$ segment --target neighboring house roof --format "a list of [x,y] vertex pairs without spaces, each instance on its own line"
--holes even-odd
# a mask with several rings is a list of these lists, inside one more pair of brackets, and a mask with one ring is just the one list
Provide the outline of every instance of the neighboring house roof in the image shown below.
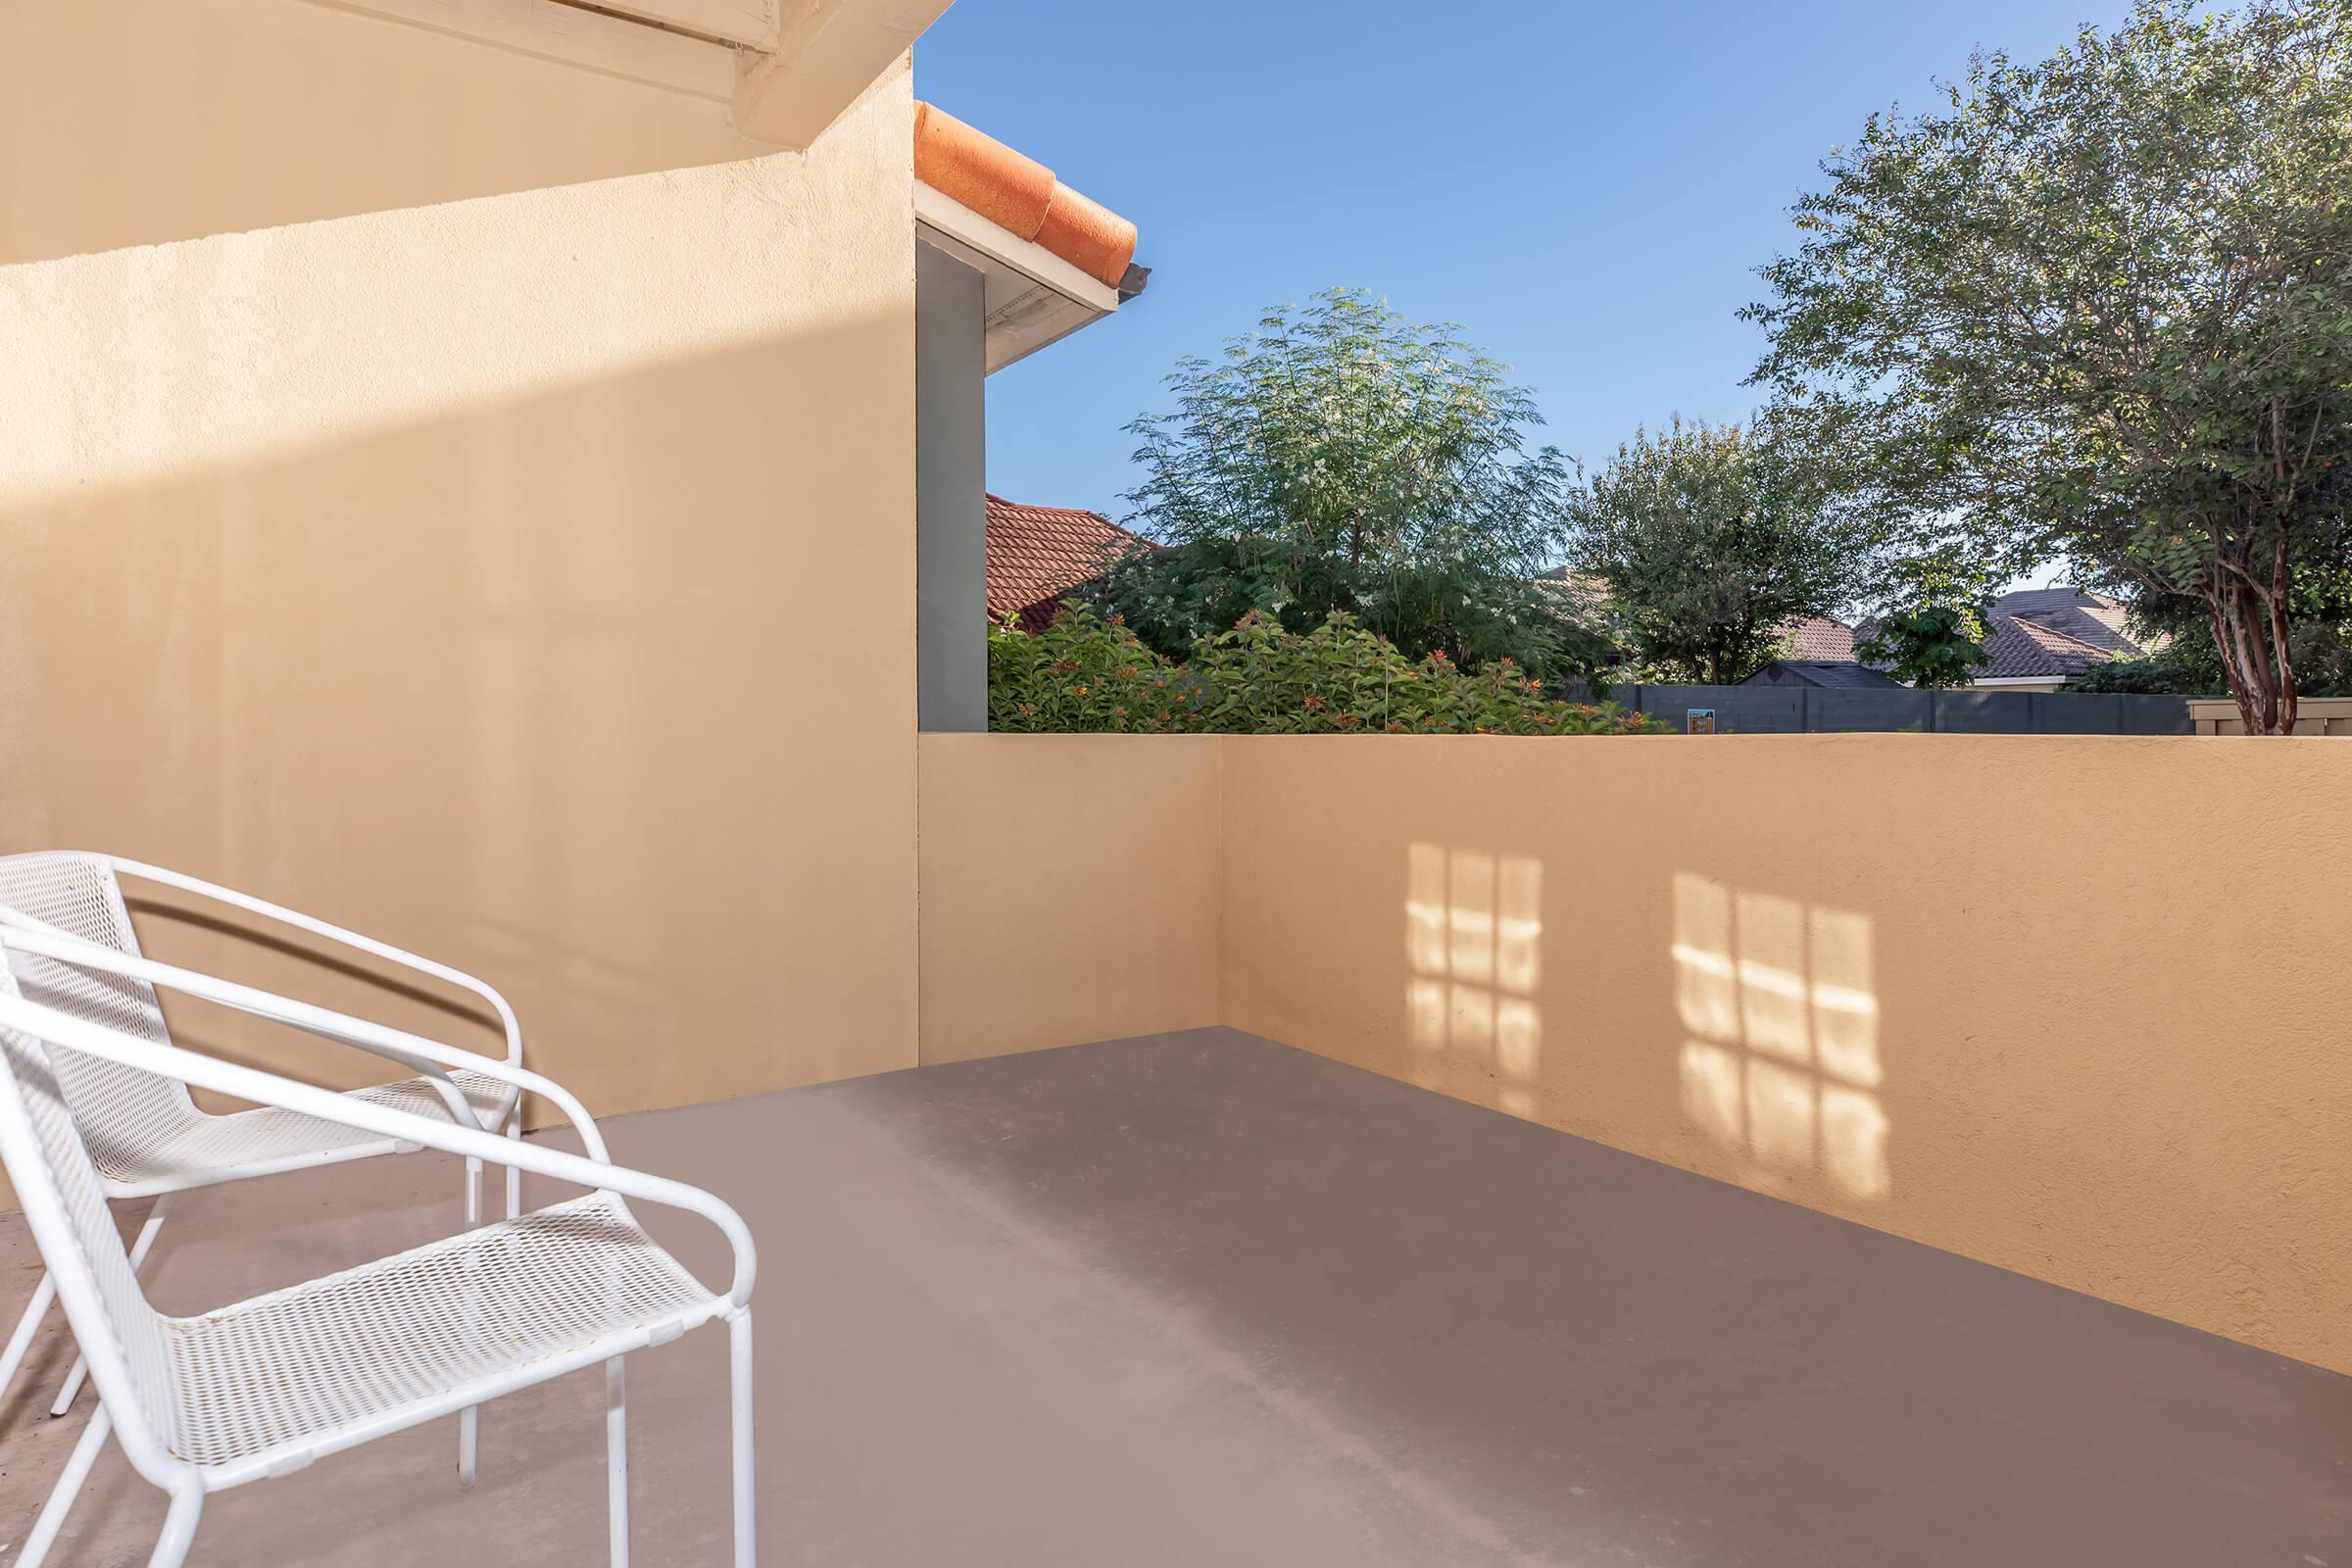
[[[1854,629],[1832,617],[1815,615],[1794,618],[1778,629],[1790,647],[1790,658],[1797,661],[1855,662]],[[1605,583],[1597,574],[1563,565],[1539,574],[1535,582],[1540,587],[1557,596],[1571,613],[1584,617],[1597,626],[1604,620],[1610,600]]]
[[1832,617],[1813,615],[1792,621],[1783,630],[1792,650],[1791,659],[1798,662],[1851,663],[1858,662],[1854,648],[1855,633],[1853,628]]
[[1903,683],[1880,670],[1866,666],[1852,660],[1814,660],[1790,658],[1772,661],[1744,679],[1741,684],[1802,685],[1830,689],[1903,689]]
[[1986,662],[1972,672],[1978,680],[2068,678],[2111,660],[2136,658],[2162,650],[2167,639],[2142,637],[2129,629],[2129,605],[2108,595],[2071,587],[2049,587],[2009,593],[1994,600]]
[[927,103],[917,103],[913,135],[914,175],[918,181],[1020,238],[1037,244],[1110,288],[1125,290],[1138,240],[1137,225],[1058,181],[1053,171]]
[[2017,617],[2056,631],[2077,642],[2104,649],[2121,657],[2133,657],[2153,650],[2127,630],[2128,608],[2123,602],[2106,595],[2069,587],[2052,587],[2015,592],[1999,597],[1992,607],[1995,614]]
[[1101,574],[1113,558],[1132,550],[1151,548],[1147,540],[1091,511],[1020,505],[991,493],[986,496],[986,568],[988,612],[992,620],[1017,613],[1024,629],[1034,631],[1053,621],[1064,594]]
[[2026,679],[2075,675],[2119,657],[2132,657],[2138,650],[2128,642],[2120,649],[2074,636],[2036,619],[1995,612],[1986,644],[1987,660],[1971,672],[1978,679]]
[[[2063,679],[2114,659],[2139,657],[2162,649],[2164,638],[2142,638],[2128,627],[2129,605],[2111,596],[2070,587],[2051,587],[2008,593],[1994,602],[1985,662],[1971,672],[1977,680]],[[1874,623],[1867,619],[1851,627],[1832,617],[1807,615],[1782,627],[1790,653],[1765,666],[1783,683],[1794,680],[1817,686],[1875,687],[1901,684],[1860,662],[1854,644],[1870,635]],[[1594,575],[1563,567],[1544,573],[1538,580],[1582,612],[1605,611],[1606,591]]]
[[[2158,651],[2167,644],[2164,638],[2142,638],[2129,629],[2130,606],[2109,596],[2067,586],[2010,592],[1993,601],[1985,645],[1988,658],[1970,672],[1976,681],[2063,680],[2111,660],[2134,658]],[[1868,638],[1875,623],[1866,619],[1855,628],[1856,637]]]

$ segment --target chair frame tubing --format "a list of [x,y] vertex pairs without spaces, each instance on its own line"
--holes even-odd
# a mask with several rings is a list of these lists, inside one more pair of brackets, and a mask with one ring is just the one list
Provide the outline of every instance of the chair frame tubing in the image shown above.
[[[114,1436],[136,1470],[172,1498],[151,1566],[183,1561],[207,1494],[284,1473],[322,1456],[600,1362],[608,1367],[608,1492],[613,1564],[626,1568],[629,1542],[623,1355],[710,1321],[729,1323],[733,1519],[736,1568],[757,1568],[757,1471],[750,1299],[757,1273],[756,1250],[748,1226],[724,1200],[683,1183],[614,1164],[584,1111],[578,1113],[586,1154],[573,1153],[336,1094],[270,1073],[134,1037],[0,992],[0,1026],[69,1050],[82,1052],[235,1098],[326,1119],[466,1158],[696,1214],[719,1228],[735,1255],[729,1289],[671,1323],[612,1334],[584,1347],[334,1429],[306,1435],[289,1454],[281,1445],[213,1468],[194,1465],[168,1452],[146,1426],[130,1370],[109,1324],[58,1192],[36,1153],[15,1175],[26,1217],[46,1258],[70,1260],[50,1276],[87,1355],[102,1400],[19,1559],[19,1568],[38,1568],[108,1436]],[[35,1136],[12,1076],[0,1072],[0,1152],[36,1149]],[[153,983],[218,996],[246,989],[195,975],[185,989],[154,972],[163,967],[101,949],[104,967],[136,965]],[[387,1045],[430,1054],[455,1049],[353,1018],[329,1014],[336,1028],[383,1036]],[[45,950],[60,939],[0,927],[0,949]],[[571,1097],[535,1073],[511,1068],[515,1082],[574,1106]],[[308,1005],[247,992],[270,1010],[301,1010]]]
[[[499,1019],[506,1046],[505,1064],[519,1069],[523,1060],[521,1031],[515,1009],[493,986],[466,972],[289,907],[181,872],[123,858],[86,852],[42,852],[7,859],[69,858],[103,866],[119,887],[122,877],[170,888],[298,930],[438,980],[487,1002]],[[331,1151],[321,1154],[220,1168],[171,1184],[127,1189],[106,1182],[111,1199],[155,1195],[158,1200],[134,1247],[131,1261],[135,1273],[150,1251],[171,1195],[195,1188],[345,1161],[353,1156]],[[44,1278],[0,1355],[0,1397],[8,1391],[56,1294]],[[454,1117],[472,1118],[472,1111],[448,1077],[451,1066],[474,1072],[495,1058],[467,1052],[457,1062],[415,1059],[404,1053],[389,1057],[431,1080]],[[0,927],[81,943],[101,953],[116,953],[0,905]],[[466,1161],[464,1222],[468,1229],[481,1223],[481,1161]],[[461,1484],[471,1487],[475,1477],[476,1418],[469,1411],[461,1423]],[[86,1357],[77,1356],[48,1413],[61,1417],[71,1408],[87,1374]],[[507,1218],[520,1214],[519,1170],[507,1171]],[[520,1139],[521,1094],[517,1092],[502,1124],[509,1137]],[[340,1041],[366,1051],[372,1049],[354,1041]]]

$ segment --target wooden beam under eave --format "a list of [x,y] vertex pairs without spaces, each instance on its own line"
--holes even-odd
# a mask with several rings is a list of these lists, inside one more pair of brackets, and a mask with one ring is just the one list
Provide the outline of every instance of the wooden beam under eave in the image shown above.
[[780,0],[779,31],[773,51],[742,54],[733,105],[733,123],[742,134],[788,148],[806,149],[892,66],[953,0]]

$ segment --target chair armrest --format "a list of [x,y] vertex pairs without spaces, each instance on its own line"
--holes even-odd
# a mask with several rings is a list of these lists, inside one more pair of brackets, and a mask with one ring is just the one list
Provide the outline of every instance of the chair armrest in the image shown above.
[[508,1048],[507,1060],[519,1065],[522,1059],[521,1031],[514,1008],[497,989],[467,973],[350,930],[253,896],[179,872],[117,857],[104,857],[117,873],[187,892],[310,933],[432,977],[481,998],[491,1005],[500,1019]]
[[453,1068],[482,1074],[538,1094],[555,1104],[578,1131],[592,1160],[609,1160],[606,1146],[583,1102],[558,1083],[515,1064],[314,1004],[115,950],[46,927],[35,929],[0,924],[0,951],[18,950],[137,980],[227,1007],[395,1061],[430,1076],[456,1120],[470,1128],[476,1125],[470,1108],[443,1069]]
[[[10,950],[37,954],[63,963],[147,981],[150,985],[170,984],[158,971],[170,972],[170,966],[160,965],[34,921],[28,925],[10,925],[0,945]],[[276,1020],[314,1035],[388,1059],[427,1079],[454,1121],[469,1125],[476,1123],[470,1106],[442,1064],[392,1044],[379,1043],[280,1018]],[[205,998],[241,1012],[268,1017],[271,1014],[231,995]]]
[[256,1068],[239,1065],[174,1046],[143,1040],[17,997],[0,994],[0,1026],[84,1054],[220,1093],[471,1158],[700,1215],[722,1231],[734,1251],[734,1272],[727,1298],[733,1309],[748,1304],[756,1274],[756,1249],[747,1225],[732,1207],[706,1190],[627,1167],[484,1132],[475,1127],[451,1125],[381,1103],[359,1101]]

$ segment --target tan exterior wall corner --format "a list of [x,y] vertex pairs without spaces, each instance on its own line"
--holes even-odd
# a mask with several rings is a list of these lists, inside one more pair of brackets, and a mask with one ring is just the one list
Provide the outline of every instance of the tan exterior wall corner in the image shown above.
[[1719,739],[1235,738],[1226,742],[1222,959],[1225,1023],[1633,1152],[2339,1370],[2352,1370],[2340,1268],[2352,1241],[2352,1152],[2339,1129],[2352,1090],[2343,985],[2352,963],[2343,869],[2352,856],[2352,748],[2325,740],[1827,735]]
[[[913,294],[909,92],[901,74],[809,151],[0,269],[0,849],[100,848],[220,879],[446,959],[506,989],[523,1017],[531,1059],[600,1112],[697,1102],[916,1061]],[[235,958],[212,932],[160,918],[156,950],[337,1001],[344,977],[296,974],[293,957]],[[221,1028],[205,1040],[330,1083],[383,1076],[334,1054]]]
[[1216,738],[926,734],[921,739],[921,1055],[929,1063],[1212,1024],[1217,1022],[1221,745]]

